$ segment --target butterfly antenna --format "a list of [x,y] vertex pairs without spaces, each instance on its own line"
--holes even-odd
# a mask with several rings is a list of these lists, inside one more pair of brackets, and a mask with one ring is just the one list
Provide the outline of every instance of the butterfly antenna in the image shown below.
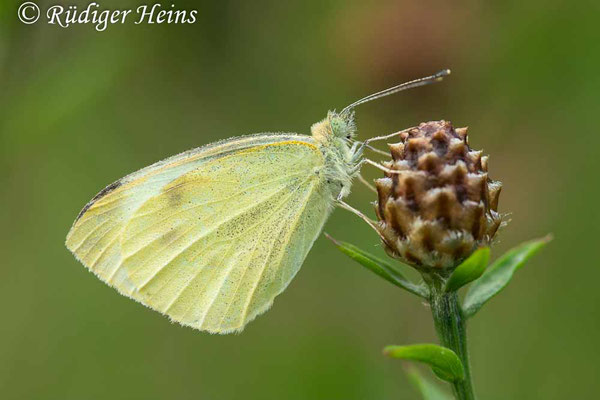
[[418,79],[403,83],[376,93],[369,95],[345,107],[340,114],[345,113],[361,104],[387,96],[401,91],[442,81],[444,77],[448,76],[451,72],[449,68],[444,70],[440,71],[433,75]]

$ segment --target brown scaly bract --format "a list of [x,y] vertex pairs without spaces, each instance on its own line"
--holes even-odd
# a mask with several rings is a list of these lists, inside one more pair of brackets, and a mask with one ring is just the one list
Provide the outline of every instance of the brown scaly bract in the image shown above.
[[454,129],[449,121],[431,121],[401,133],[401,143],[389,144],[392,160],[383,164],[393,172],[377,180],[378,200],[376,207],[378,219],[378,228],[384,240],[387,253],[418,268],[453,268],[472,253],[477,247],[489,245],[502,222],[502,216],[497,212],[501,183],[488,178],[488,156],[482,156],[482,151],[473,151],[468,145],[466,128]]

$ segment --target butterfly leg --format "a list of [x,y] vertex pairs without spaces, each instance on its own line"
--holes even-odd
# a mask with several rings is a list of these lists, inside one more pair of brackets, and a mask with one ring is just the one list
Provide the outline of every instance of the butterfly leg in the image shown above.
[[369,159],[364,158],[366,159],[361,160],[360,164],[365,163],[369,164],[389,174],[401,174],[403,171],[392,170],[379,163]]
[[358,175],[358,170],[359,172],[363,164],[369,164],[389,174],[401,174],[403,171],[392,170],[379,163],[372,160],[371,159],[363,158],[352,168],[350,169],[350,173],[354,176]]
[[368,144],[366,144],[365,147],[370,150],[377,154],[378,154],[390,157],[390,153],[376,148]]
[[[351,149],[353,156],[351,161],[355,163],[359,161],[364,153],[364,150],[367,149],[374,151],[376,153],[388,156],[390,155],[387,152],[377,149],[370,145],[371,142],[385,140],[401,135],[403,133],[416,127],[412,127],[394,133],[382,136],[373,137],[368,139],[363,142],[356,141],[353,145]],[[358,144],[361,147],[357,147]]]
[[373,192],[377,193],[377,189],[370,183],[359,173],[357,175],[358,180],[362,183]]
[[341,200],[337,200],[337,204],[342,208],[346,210],[351,212],[356,215],[364,221],[378,234],[381,239],[385,241],[385,239],[381,234],[377,228],[376,223],[361,212],[348,204]]
[[372,146],[365,142],[356,141],[353,145],[350,151],[352,155],[351,163],[357,163],[362,158],[365,149],[369,149],[375,153],[389,157],[390,153],[383,151]]
[[409,131],[417,127],[411,127],[400,131],[392,133],[387,135],[374,137],[367,139],[363,144],[367,145],[371,142],[383,140],[386,140],[400,135],[405,132]]
[[356,154],[358,146],[362,145],[364,143],[360,141],[354,141],[350,150],[351,154]]

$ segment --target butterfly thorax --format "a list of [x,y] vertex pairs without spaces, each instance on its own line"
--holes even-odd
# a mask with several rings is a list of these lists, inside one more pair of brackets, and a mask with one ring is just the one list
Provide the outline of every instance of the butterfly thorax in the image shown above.
[[352,141],[356,130],[352,114],[344,114],[340,115],[334,112],[329,112],[327,118],[315,124],[311,127],[311,132],[313,137],[318,143],[325,159],[325,168],[322,172],[326,182],[334,195],[339,198],[343,198],[349,194],[353,177],[357,174],[358,159],[352,146]]

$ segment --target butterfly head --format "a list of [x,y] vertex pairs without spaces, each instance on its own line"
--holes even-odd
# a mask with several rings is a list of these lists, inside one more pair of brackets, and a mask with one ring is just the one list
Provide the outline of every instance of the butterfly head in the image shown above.
[[354,112],[338,113],[334,111],[329,111],[327,117],[321,121],[314,124],[311,128],[311,133],[317,140],[330,142],[331,141],[340,140],[344,142],[351,141],[356,136],[356,128],[354,120]]
[[330,111],[328,114],[328,117],[331,133],[334,137],[342,139],[350,140],[354,138],[356,134],[356,127],[354,119],[354,111],[339,114],[334,111]]

